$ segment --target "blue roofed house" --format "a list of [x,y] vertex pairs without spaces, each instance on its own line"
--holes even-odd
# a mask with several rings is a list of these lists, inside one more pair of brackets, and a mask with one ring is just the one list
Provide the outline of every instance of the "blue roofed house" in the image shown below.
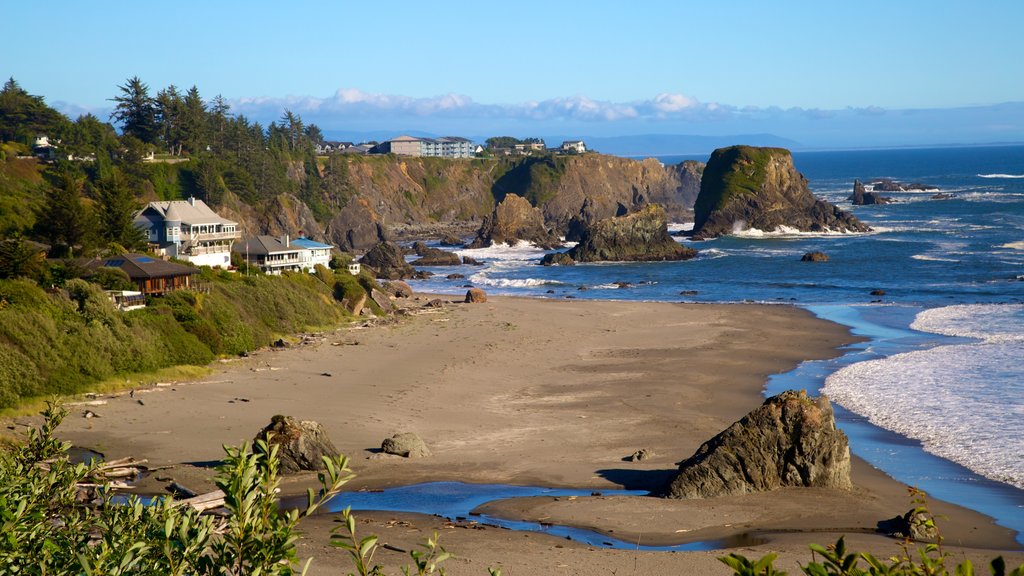
[[187,261],[195,265],[227,268],[230,264],[231,245],[242,236],[237,223],[226,219],[214,212],[204,201],[193,197],[186,200],[151,202],[134,216],[134,224],[146,233],[148,242],[155,253]]
[[328,265],[331,257],[332,245],[320,243],[306,238],[292,239],[288,236],[277,237],[266,235],[262,235],[244,239],[233,247],[233,251],[240,256],[251,266],[257,267],[266,274],[278,274],[285,271],[312,271],[317,264]]

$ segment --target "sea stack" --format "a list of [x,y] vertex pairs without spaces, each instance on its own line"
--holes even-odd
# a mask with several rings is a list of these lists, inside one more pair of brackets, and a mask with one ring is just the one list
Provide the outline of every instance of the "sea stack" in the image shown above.
[[[693,258],[698,253],[694,249],[680,245],[668,234],[665,210],[660,206],[651,204],[636,212],[622,216],[601,220],[584,230],[578,245],[566,252],[546,255],[541,264],[569,264],[573,262],[623,261],[660,261],[683,260]],[[566,262],[566,256],[572,260]]]
[[735,146],[714,151],[704,170],[699,194],[694,207],[695,216],[694,239],[709,239],[747,229],[755,229],[770,232],[785,228],[806,232],[865,232],[871,230],[855,217],[826,201],[816,198],[809,189],[806,178],[795,169],[790,151],[780,148],[765,148],[746,146]]

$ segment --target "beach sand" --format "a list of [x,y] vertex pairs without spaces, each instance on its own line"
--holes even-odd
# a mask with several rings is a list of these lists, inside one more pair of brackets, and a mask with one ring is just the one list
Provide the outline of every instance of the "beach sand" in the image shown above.
[[[60,430],[61,437],[114,458],[132,456],[164,469],[143,481],[138,490],[160,491],[170,477],[199,491],[211,489],[211,468],[223,455],[222,445],[248,441],[277,413],[320,422],[358,475],[347,489],[376,488],[439,480],[582,488],[593,490],[653,488],[698,446],[763,402],[762,390],[768,375],[790,370],[803,360],[831,357],[854,339],[846,329],[789,306],[683,304],[494,298],[483,304],[452,304],[381,326],[340,329],[304,345],[261,351],[247,358],[225,363],[205,381],[166,385],[96,400],[106,403],[87,407],[102,417],[82,419],[82,406],[75,406]],[[714,552],[646,552],[600,549],[546,535],[447,523],[436,517],[389,513],[359,513],[361,534],[377,533],[392,546],[406,551],[436,530],[442,533],[442,543],[459,557],[447,563],[449,574],[486,574],[488,566],[501,566],[505,574],[730,574],[715,558],[733,550],[752,558],[773,551],[780,553],[779,566],[794,571],[809,560],[808,543],[828,544],[844,533],[849,544],[887,557],[899,551],[899,541],[871,533],[878,520],[901,514],[912,506],[904,486],[855,459],[852,490],[788,489],[763,494],[695,501],[671,501],[648,497],[536,498],[490,503],[487,514],[592,528],[630,542],[665,544],[754,534],[760,543]],[[974,512],[940,502],[930,502],[952,552],[983,561],[1005,550],[1019,550],[1013,532]],[[302,521],[301,554],[315,557],[310,574],[338,574],[350,568],[344,552],[327,546],[334,515],[321,515]],[[413,460],[377,454],[382,439],[407,430],[422,436],[433,455]],[[316,482],[311,473],[285,479],[283,494],[299,494]],[[396,574],[408,555],[383,549],[376,558]],[[624,459],[642,447],[655,455],[635,463]],[[1024,561],[1024,553],[1004,553],[1014,566]],[[418,308],[427,298],[408,302]]]

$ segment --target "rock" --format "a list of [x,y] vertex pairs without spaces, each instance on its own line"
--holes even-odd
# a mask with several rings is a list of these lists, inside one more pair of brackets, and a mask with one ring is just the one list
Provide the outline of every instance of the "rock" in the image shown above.
[[680,292],[680,295],[687,296],[694,296],[698,295],[699,292],[696,290],[685,290]]
[[388,295],[376,289],[372,289],[370,293],[370,297],[381,309],[384,313],[389,314],[393,313],[395,311],[395,307]]
[[633,453],[628,459],[634,462],[638,462],[646,460],[654,456],[654,452],[647,449],[640,449]]
[[432,272],[424,270],[415,270],[412,276],[413,279],[422,280],[431,278],[434,274]]
[[279,338],[278,340],[274,341],[271,345],[272,347],[277,348],[285,348],[289,346],[288,342],[283,339],[284,338]]
[[938,536],[938,532],[934,524],[929,522],[930,518],[928,514],[919,510],[911,509],[902,516],[897,516],[891,519],[879,521],[877,525],[877,531],[890,536],[900,538],[908,538],[915,541],[934,542]]
[[399,280],[395,280],[384,283],[383,288],[392,296],[396,298],[411,298],[414,294],[413,289],[405,282]]
[[795,169],[790,151],[779,148],[761,148],[746,146],[735,146],[715,150],[704,170],[700,193],[694,207],[695,225],[693,235],[694,239],[709,239],[750,228],[770,232],[785,227],[806,231],[865,232],[871,230],[856,218],[826,201],[815,198],[808,187],[806,179]]
[[385,454],[392,454],[409,458],[416,458],[427,457],[432,455],[423,440],[416,433],[406,432],[397,434],[389,438],[385,439],[382,444],[381,449]]
[[875,296],[882,296],[887,295],[885,291],[881,289],[875,289],[870,292],[870,295]]
[[463,264],[468,265],[481,266],[484,264],[469,256],[464,255],[462,258]]
[[891,202],[891,198],[884,197],[873,191],[871,192],[866,191],[865,186],[858,180],[854,180],[854,186],[853,193],[848,199],[855,205],[863,205],[886,204]]
[[438,297],[427,302],[423,307],[432,308],[443,308],[444,304],[443,300],[439,299]]
[[946,200],[954,198],[954,195],[950,193],[938,193],[931,196],[931,200]]
[[360,263],[372,267],[377,273],[377,277],[393,280],[400,280],[411,277],[415,271],[405,260],[401,249],[394,242],[381,242],[372,248],[360,259]]
[[453,280],[464,280],[466,277],[462,274],[454,273],[446,276],[446,279]]
[[689,458],[680,464],[679,472],[661,492],[668,498],[704,498],[768,491],[787,486],[801,486],[850,489],[850,454],[846,434],[836,429],[831,405],[826,397],[809,398],[805,391],[790,390],[768,399],[758,408],[704,444]]
[[468,290],[465,297],[465,303],[483,303],[487,301],[487,298],[485,293],[482,289],[473,287]]
[[[668,233],[665,212],[659,205],[649,205],[634,213],[599,221],[585,231],[579,243],[574,247],[565,253],[576,262],[619,261],[650,261],[683,260],[693,258],[697,252],[676,242]],[[550,263],[561,257],[548,254],[542,261]]]
[[543,257],[540,263],[545,266],[559,265],[564,266],[569,266],[577,264],[567,252],[556,252],[547,254]]
[[407,254],[411,253],[418,256],[422,256],[428,253],[431,248],[422,241],[416,241],[411,245],[410,249],[405,251]]
[[462,239],[450,233],[443,236],[440,241],[440,244],[444,246],[455,247],[460,247],[464,245]]
[[354,198],[328,223],[325,232],[328,241],[343,250],[350,252],[367,250],[382,242],[389,241],[380,215],[370,208],[366,200],[359,198]]
[[425,247],[420,254],[420,258],[411,263],[418,266],[456,266],[462,264],[462,260],[458,254],[431,247]]
[[544,249],[556,247],[561,245],[559,238],[546,228],[543,213],[524,198],[515,194],[508,194],[495,208],[491,215],[485,217],[470,248],[482,248],[497,244],[506,244],[513,245],[522,239]]
[[630,282],[626,281],[618,281],[611,283],[614,285],[618,288],[621,289],[631,288],[633,286]]
[[343,298],[341,302],[343,307],[352,314],[359,315],[366,305],[367,296],[364,292],[357,297],[353,298]]
[[293,238],[304,236],[318,241],[325,240],[325,235],[311,209],[300,199],[292,194],[284,193],[276,196],[270,200],[258,215],[259,227],[263,234],[279,237],[287,235]]
[[335,457],[339,455],[339,451],[333,444],[320,424],[314,421],[297,421],[290,416],[277,415],[272,418],[272,422],[256,435],[256,440],[266,440],[269,434],[274,434],[269,443],[279,445],[278,454],[280,461],[280,470],[285,473],[293,473],[305,470],[325,470],[322,459],[324,456]]
[[819,251],[813,251],[804,254],[801,258],[801,261],[806,262],[828,262],[829,258],[827,254]]

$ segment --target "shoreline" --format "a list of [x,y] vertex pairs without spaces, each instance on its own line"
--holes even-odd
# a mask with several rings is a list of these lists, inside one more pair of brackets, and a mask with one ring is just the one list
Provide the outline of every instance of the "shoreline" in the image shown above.
[[[839,347],[857,340],[846,327],[816,318],[807,310],[778,305],[690,304],[492,297],[486,304],[449,304],[441,311],[370,329],[346,328],[327,334],[323,343],[278,351],[264,350],[245,360],[229,363],[201,383],[165,386],[131,399],[125,394],[92,409],[103,417],[86,420],[72,413],[59,430],[62,438],[116,457],[148,458],[151,466],[174,466],[166,475],[200,491],[209,487],[210,465],[222,457],[221,445],[249,440],[277,412],[320,422],[359,475],[345,491],[446,480],[600,489],[641,487],[659,481],[702,443],[763,402],[762,391],[770,375],[788,371],[807,359],[837,357]],[[739,550],[752,558],[783,544],[794,560],[807,561],[806,542],[830,543],[832,531],[864,530],[911,507],[902,485],[856,459],[853,493],[803,489],[797,494],[781,491],[724,501],[670,501],[654,498],[582,498],[571,500],[491,503],[505,516],[603,529],[623,540],[705,539],[749,532],[772,534],[767,543]],[[565,574],[532,570],[549,551],[588,549],[549,536],[492,529],[452,531],[461,537],[445,544],[477,568],[465,573],[487,573],[480,566],[501,541],[519,542],[513,556],[535,573]],[[973,511],[937,502],[931,508],[954,519],[946,541],[963,543],[984,557],[984,548],[1019,549],[1012,532]],[[434,456],[415,461],[375,454],[382,438],[404,431],[415,431],[426,440]],[[329,520],[319,517],[304,520],[303,553],[340,559],[335,553],[316,552],[328,541]],[[679,566],[680,557],[708,558],[708,573],[729,573],[714,558],[722,551],[663,554],[663,567]],[[395,513],[358,513],[383,539],[393,537],[391,519],[409,516]],[[284,479],[282,493],[297,494],[313,483],[312,474]],[[846,532],[878,549],[896,542],[880,535]],[[589,549],[593,568],[624,551]],[[638,463],[623,460],[640,447],[655,451],[654,459]],[[426,527],[440,520],[417,516],[413,524]],[[724,506],[740,521],[721,523]],[[139,491],[161,491],[162,486],[144,481]],[[688,516],[699,519],[691,526],[681,524]]]

